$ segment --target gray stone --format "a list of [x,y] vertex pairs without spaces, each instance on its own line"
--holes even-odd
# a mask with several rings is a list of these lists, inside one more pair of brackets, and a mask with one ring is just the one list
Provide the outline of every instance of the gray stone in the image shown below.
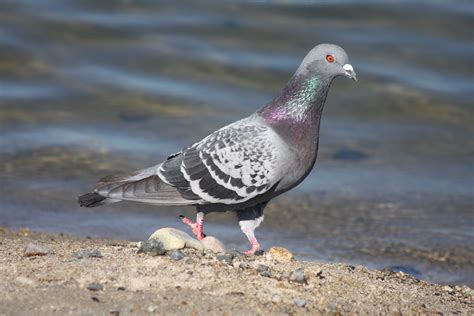
[[171,228],[161,228],[153,233],[149,238],[149,240],[155,239],[161,242],[163,246],[164,250],[170,251],[171,250],[187,248],[193,248],[199,250],[205,250],[201,242],[193,238],[186,233],[177,229]]
[[256,268],[257,271],[261,273],[265,271],[268,271],[269,269],[269,267],[265,265],[261,264],[258,264]]
[[89,283],[91,284],[87,285],[87,289],[91,291],[99,291],[103,290],[103,288],[101,284],[99,283]]
[[271,273],[268,271],[263,271],[259,274],[263,277],[266,277],[271,278]]
[[102,258],[103,256],[99,250],[97,249],[81,249],[78,251],[73,253],[73,256],[77,258],[77,259],[90,258]]
[[185,258],[185,254],[182,251],[178,250],[173,250],[169,253],[169,257],[173,260],[176,261],[183,260],[181,259]]
[[24,256],[26,257],[39,256],[43,256],[49,254],[49,251],[46,247],[38,245],[33,243],[29,243],[25,248],[24,252]]
[[201,242],[205,250],[210,250],[215,253],[224,252],[225,252],[225,246],[221,241],[216,238],[212,236],[207,236],[201,240]]
[[228,250],[225,252],[231,254],[234,258],[242,256],[244,256],[244,254],[240,251],[239,251],[234,248],[229,250]]
[[301,298],[298,298],[294,299],[295,306],[296,305],[300,307],[302,307],[306,306],[307,302],[307,301]]
[[305,284],[306,282],[306,278],[303,267],[295,270],[290,274],[289,279],[290,281],[302,284]]
[[163,255],[166,251],[163,246],[163,243],[156,239],[150,239],[142,243],[137,253],[145,253],[149,254],[153,256]]
[[221,253],[216,256],[216,258],[217,260],[225,263],[231,265],[233,261],[234,257],[233,254],[227,252],[225,253]]

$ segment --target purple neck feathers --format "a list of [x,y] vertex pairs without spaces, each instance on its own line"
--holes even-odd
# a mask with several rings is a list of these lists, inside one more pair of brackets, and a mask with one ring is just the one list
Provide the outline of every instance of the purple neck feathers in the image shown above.
[[265,121],[286,138],[290,138],[294,141],[303,141],[310,136],[314,140],[317,136],[321,114],[331,82],[330,80],[326,80],[316,76],[309,77],[296,74],[289,82],[278,97],[258,111],[259,115],[263,117]]

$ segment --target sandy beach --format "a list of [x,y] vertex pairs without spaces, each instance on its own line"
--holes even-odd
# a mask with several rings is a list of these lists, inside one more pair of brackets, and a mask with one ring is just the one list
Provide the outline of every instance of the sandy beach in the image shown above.
[[23,315],[27,314],[44,315],[157,315],[170,314],[197,315],[292,314],[296,315],[341,314],[432,314],[443,313],[468,315],[474,312],[474,291],[466,286],[439,285],[421,281],[401,272],[369,270],[361,266],[352,266],[341,263],[325,264],[292,260],[288,262],[280,262],[265,256],[236,256],[232,259],[209,252],[200,252],[193,249],[182,249],[185,257],[177,261],[168,254],[154,256],[138,252],[137,244],[126,241],[86,238],[35,232],[25,229],[14,231],[0,228],[0,307],[0,315]]

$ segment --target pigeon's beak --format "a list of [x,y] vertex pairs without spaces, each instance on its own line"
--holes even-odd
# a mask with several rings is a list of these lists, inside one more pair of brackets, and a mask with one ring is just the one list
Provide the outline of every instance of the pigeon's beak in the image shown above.
[[346,63],[343,67],[344,71],[345,71],[345,75],[349,78],[355,80],[353,81],[357,81],[356,73],[355,72],[352,66],[353,65],[347,64]]

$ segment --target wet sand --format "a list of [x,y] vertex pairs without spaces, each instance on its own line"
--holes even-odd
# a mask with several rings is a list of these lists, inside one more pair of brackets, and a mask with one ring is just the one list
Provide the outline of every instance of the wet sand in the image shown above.
[[[18,231],[0,229],[0,293],[0,314],[16,315],[33,314],[37,315],[66,314],[132,315],[173,314],[195,315],[250,314],[340,314],[351,313],[374,314],[426,314],[443,313],[468,315],[474,311],[474,291],[467,287],[438,285],[418,280],[404,273],[370,270],[362,266],[353,266],[342,264],[328,264],[294,261],[283,263],[270,260],[264,256],[237,256],[231,264],[216,260],[215,254],[185,249],[186,257],[179,261],[172,260],[168,255],[152,257],[146,254],[137,254],[136,244],[125,241],[98,239],[39,233],[25,229]],[[49,252],[42,256],[25,257],[25,249],[31,242]],[[78,259],[74,253],[82,249],[98,249],[103,257]],[[300,268],[304,269],[306,281],[302,283],[288,280],[291,273]]]

